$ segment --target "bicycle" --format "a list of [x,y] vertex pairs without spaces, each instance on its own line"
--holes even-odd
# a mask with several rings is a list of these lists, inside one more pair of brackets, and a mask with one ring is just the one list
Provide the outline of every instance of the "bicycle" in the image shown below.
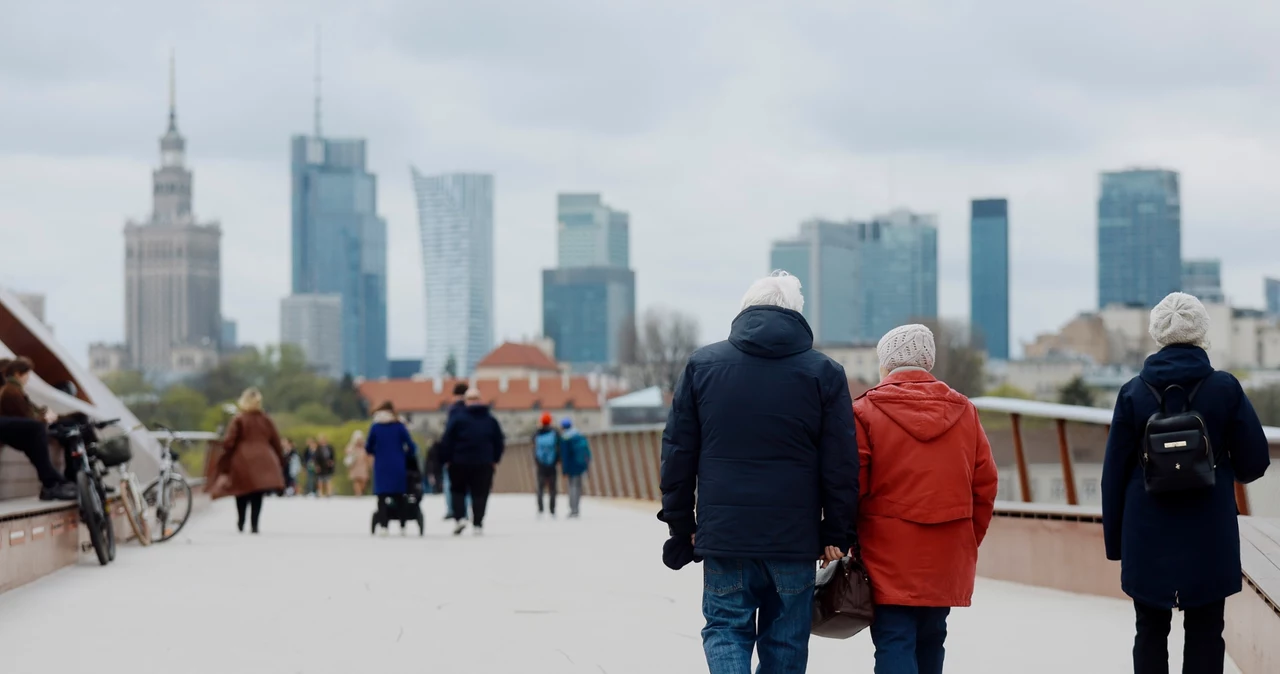
[[187,481],[175,467],[178,462],[178,454],[172,448],[173,444],[179,440],[173,430],[156,423],[157,428],[168,433],[168,440],[157,439],[162,447],[161,453],[160,472],[142,491],[142,499],[149,508],[154,508],[154,519],[149,525],[152,542],[162,542],[170,540],[182,530],[191,513],[193,500],[191,487]]
[[99,447],[97,454],[106,467],[116,466],[120,475],[119,483],[120,497],[126,514],[126,518],[139,544],[144,547],[149,546],[154,540],[146,518],[147,507],[136,474],[129,470],[129,461],[132,457],[127,435],[107,441]]
[[89,426],[101,430],[119,420],[89,424],[73,419],[57,420],[50,427],[50,431],[71,459],[78,460],[79,465],[76,469],[76,479],[80,517],[88,529],[91,544],[101,565],[105,566],[115,558],[116,550],[114,526],[107,510],[107,491],[103,479],[102,461],[91,456],[84,440],[83,428]]

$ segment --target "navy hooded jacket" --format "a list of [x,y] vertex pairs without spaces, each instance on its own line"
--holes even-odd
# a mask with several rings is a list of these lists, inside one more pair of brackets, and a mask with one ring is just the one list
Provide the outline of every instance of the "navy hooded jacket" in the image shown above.
[[775,307],[757,306],[746,309],[734,320],[729,340],[699,349],[691,356],[678,385],[663,437],[661,484],[664,505],[660,518],[669,525],[672,536],[696,534],[697,556],[784,560],[815,560],[825,545],[848,549],[857,503],[859,468],[852,403],[844,368],[812,348],[812,331],[800,313]]
[[[1250,483],[1262,477],[1269,465],[1269,448],[1260,421],[1237,379],[1227,372],[1215,372],[1204,349],[1187,345],[1172,345],[1149,357],[1139,377],[1126,384],[1119,393],[1107,446],[1102,482],[1105,547],[1108,559],[1122,561],[1122,590],[1136,601],[1157,608],[1192,608],[1214,603],[1241,591],[1242,579],[1239,532],[1234,482]],[[1154,495],[1147,494],[1139,458],[1147,421],[1158,409],[1158,402],[1142,380],[1161,391],[1175,383],[1188,392],[1200,381],[1204,380],[1191,407],[1202,415],[1218,461],[1214,488]],[[1181,410],[1187,396],[1174,390],[1165,398],[1169,412]]]
[[487,405],[470,405],[463,408],[450,418],[441,441],[440,461],[445,464],[472,465],[495,465],[501,461],[505,446],[505,440],[499,423],[493,418]]

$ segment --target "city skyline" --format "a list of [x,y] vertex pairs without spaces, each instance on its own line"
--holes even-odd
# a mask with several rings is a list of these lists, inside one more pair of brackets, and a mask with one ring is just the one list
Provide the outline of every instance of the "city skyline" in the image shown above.
[[[91,341],[122,341],[123,285],[117,214],[141,212],[136,195],[146,189],[168,48],[177,43],[194,85],[186,88],[184,133],[199,139],[190,162],[200,168],[201,216],[224,222],[224,307],[239,320],[243,343],[268,343],[277,339],[279,300],[290,293],[287,152],[280,141],[311,115],[312,33],[315,22],[344,26],[326,33],[327,83],[326,132],[364,137],[371,144],[370,171],[380,175],[379,208],[388,222],[389,336],[396,356],[420,352],[425,328],[415,202],[404,166],[429,156],[431,170],[483,170],[499,176],[504,188],[495,202],[495,338],[535,334],[541,323],[536,277],[556,261],[555,239],[546,232],[557,192],[599,186],[646,224],[631,240],[639,305],[668,304],[699,317],[704,342],[724,336],[744,287],[759,273],[770,242],[816,214],[874,213],[904,204],[940,216],[939,303],[943,316],[966,315],[968,206],[972,197],[999,193],[1017,204],[1019,229],[1012,242],[1011,330],[1015,344],[1096,305],[1096,172],[1131,165],[1168,165],[1182,174],[1185,256],[1222,258],[1224,291],[1235,304],[1262,305],[1261,277],[1278,275],[1268,252],[1280,246],[1270,182],[1280,171],[1280,140],[1253,111],[1268,109],[1277,94],[1265,84],[1278,65],[1261,32],[1273,10],[1242,6],[1229,31],[1210,12],[1179,4],[1158,39],[1143,31],[1150,17],[1120,4],[1102,20],[1095,7],[1051,20],[1032,7],[966,13],[944,6],[930,23],[897,6],[828,13],[797,3],[776,14],[743,13],[729,26],[715,20],[722,8],[697,8],[677,27],[637,5],[556,5],[536,18],[583,36],[600,57],[586,60],[551,39],[558,31],[518,31],[503,41],[478,26],[517,27],[516,18],[455,6],[444,23],[406,2],[379,14],[285,2],[272,11],[229,19],[213,4],[189,3],[164,14],[88,7],[72,26],[72,47],[55,52],[31,38],[57,17],[39,5],[18,7],[1,29],[11,134],[0,140],[0,224],[23,231],[22,250],[0,273],[0,283],[50,295],[50,320],[75,354]],[[950,56],[942,61],[916,53],[870,69],[832,70],[854,55],[845,43],[796,39],[816,31],[856,36],[861,47],[888,46],[908,33]],[[63,251],[72,274],[51,268],[44,253],[71,239],[83,245]],[[1086,54],[1049,48],[1067,35],[1099,46]],[[1007,35],[1009,10],[1018,18],[1019,40],[974,38]],[[647,32],[666,46],[657,51],[634,36]],[[569,94],[591,86],[603,93],[586,101]],[[744,37],[779,58],[738,47]],[[1108,40],[1112,30],[1138,36],[1136,42]],[[637,59],[605,47],[626,44]],[[853,104],[870,96],[882,103],[870,107]],[[78,198],[58,198],[72,184]]]

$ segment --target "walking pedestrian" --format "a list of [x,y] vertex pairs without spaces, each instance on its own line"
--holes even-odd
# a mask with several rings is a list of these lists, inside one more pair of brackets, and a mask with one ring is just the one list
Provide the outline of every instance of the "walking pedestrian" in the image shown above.
[[237,529],[243,533],[248,511],[252,534],[258,534],[263,495],[284,489],[283,443],[272,420],[263,410],[262,394],[255,388],[249,388],[241,396],[238,403],[239,412],[231,421],[224,437],[221,456],[212,479],[211,497],[235,496],[237,509]]
[[[469,387],[468,382],[459,381],[454,384],[453,391],[453,401],[448,409],[446,416],[446,432],[448,426],[466,407],[465,396]],[[448,470],[442,470],[443,482],[443,489],[446,505],[446,511],[445,520],[452,520],[456,518],[453,508],[450,474]],[[467,510],[463,514],[464,519],[471,511],[471,503],[469,494],[465,502]],[[441,466],[445,465],[441,462]]]
[[325,435],[319,435],[316,440],[315,460],[316,466],[316,475],[318,483],[318,496],[327,498],[333,496],[332,481],[335,474],[337,465],[336,452]]
[[354,496],[363,496],[367,487],[370,476],[370,458],[366,448],[365,433],[357,429],[353,434],[344,452],[343,462],[352,485]]
[[875,646],[876,674],[942,674],[948,617],[952,608],[970,606],[975,583],[977,554],[993,516],[999,475],[974,404],[932,375],[937,350],[932,332],[924,325],[905,325],[886,334],[877,345],[881,382],[854,402],[860,462],[860,496],[857,532],[865,565],[872,582],[877,616],[870,629]]
[[374,494],[379,497],[379,508],[385,502],[382,497],[402,495],[409,491],[406,455],[411,455],[416,462],[417,446],[406,426],[395,413],[394,405],[389,401],[379,406],[373,415],[373,422],[368,432],[366,450],[373,459],[373,472]]
[[297,492],[297,480],[302,471],[302,462],[300,456],[295,447],[293,442],[288,438],[282,438],[285,487],[284,496],[294,496]]
[[589,468],[591,457],[590,447],[587,438],[574,427],[572,419],[566,417],[560,422],[563,431],[561,444],[562,454],[561,469],[566,478],[570,509],[569,518],[580,518],[580,503],[582,495],[584,476]]
[[544,515],[544,494],[549,493],[549,508],[551,516],[554,520],[556,513],[558,473],[557,469],[561,458],[561,439],[559,433],[553,426],[552,416],[548,413],[543,413],[540,418],[539,427],[533,437],[533,449],[536,472],[538,517]]
[[673,570],[704,558],[703,643],[710,674],[750,674],[753,650],[758,653],[761,674],[801,674],[806,670],[815,578],[814,559],[834,563],[850,548],[859,485],[853,405],[843,367],[812,348],[813,334],[801,312],[804,304],[799,279],[779,271],[749,287],[727,340],[697,350],[689,359],[677,386],[663,437],[661,477],[662,509],[658,518],[667,524],[670,537],[663,549],[663,562]]
[[[1147,358],[1141,373],[1122,388],[1116,403],[1105,456],[1102,480],[1104,538],[1107,558],[1122,561],[1121,589],[1133,600],[1137,617],[1133,659],[1135,674],[1168,673],[1168,640],[1174,608],[1184,611],[1184,673],[1189,674],[1221,674],[1225,661],[1224,625],[1225,598],[1242,591],[1241,549],[1234,484],[1254,482],[1264,475],[1270,463],[1268,442],[1256,413],[1235,375],[1214,369],[1206,352],[1209,317],[1202,303],[1190,294],[1171,293],[1150,312],[1149,332],[1161,350]],[[1154,434],[1180,425],[1188,429],[1173,442],[1161,443]],[[1192,473],[1198,482],[1192,486],[1179,476],[1164,482],[1166,468],[1171,472]],[[1202,446],[1205,452],[1183,457],[1174,446]],[[1167,466],[1164,456],[1188,463]]]
[[305,489],[305,494],[309,496],[316,496],[318,489],[316,455],[318,446],[315,438],[308,438],[305,449],[302,454],[302,459],[305,469],[307,477],[307,481]]
[[504,453],[504,438],[500,425],[491,415],[488,405],[482,403],[479,391],[473,388],[465,393],[466,407],[450,422],[442,440],[441,457],[450,476],[451,495],[455,522],[454,535],[459,535],[466,529],[467,495],[471,497],[472,524],[476,535],[482,534],[488,499],[492,487],[495,470]]

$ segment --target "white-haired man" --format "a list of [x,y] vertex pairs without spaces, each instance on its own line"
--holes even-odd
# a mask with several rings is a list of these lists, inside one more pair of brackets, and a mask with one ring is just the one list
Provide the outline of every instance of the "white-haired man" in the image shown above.
[[803,301],[799,279],[784,272],[776,272],[750,286],[727,340],[699,349],[690,358],[678,384],[664,435],[661,483],[664,507],[658,517],[669,525],[670,538],[664,547],[663,561],[674,570],[704,558],[704,647],[711,674],[749,674],[753,650],[757,650],[762,674],[802,672],[806,670],[815,574],[814,560],[835,561],[850,547],[858,490],[858,462],[852,401],[843,367],[812,349],[813,333],[802,315]]

